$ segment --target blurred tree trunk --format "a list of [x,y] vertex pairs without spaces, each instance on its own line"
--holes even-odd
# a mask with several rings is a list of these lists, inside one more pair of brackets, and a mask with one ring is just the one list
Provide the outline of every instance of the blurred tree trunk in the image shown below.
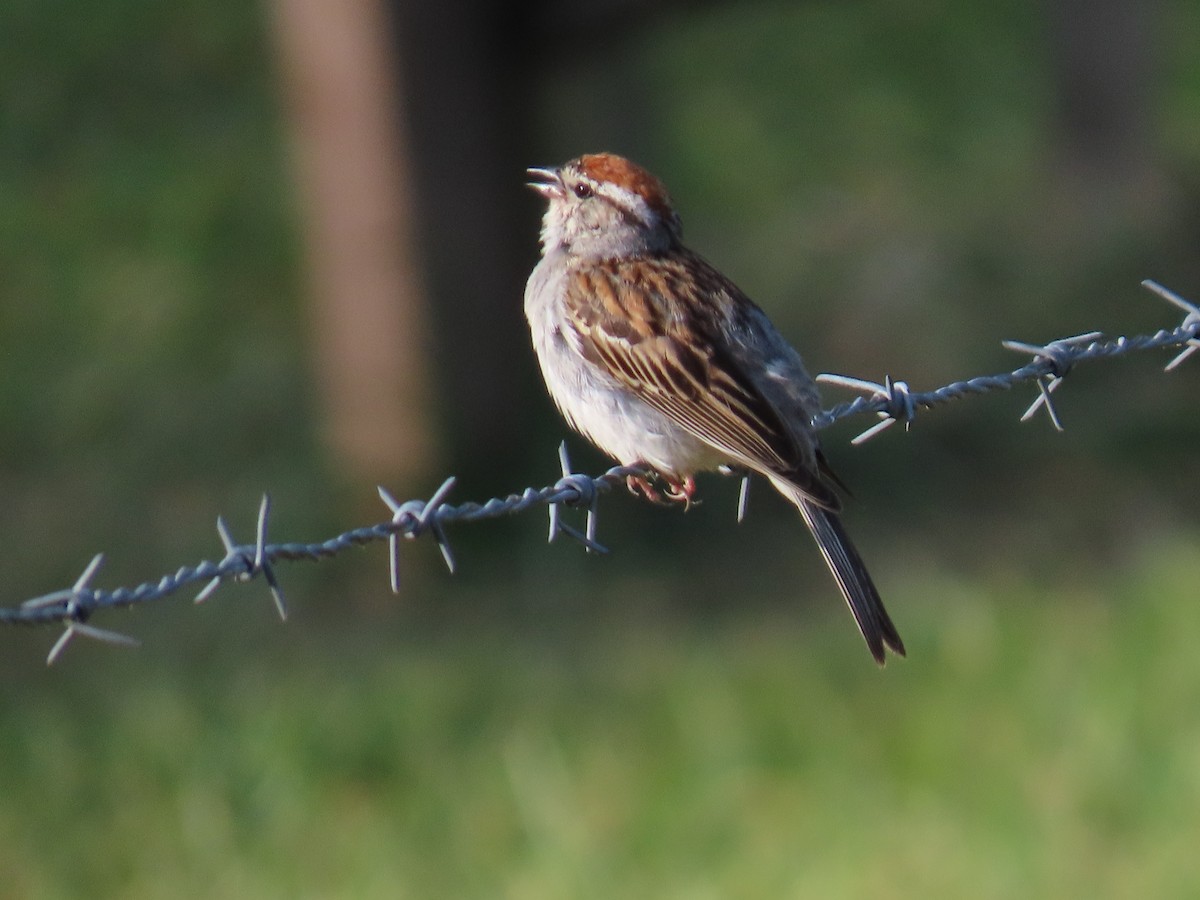
[[[634,27],[637,2],[615,0],[596,6],[487,0],[273,0],[274,28],[279,49],[313,282],[313,333],[326,432],[336,455],[355,476],[400,480],[428,474],[438,435],[430,410],[436,410],[451,454],[437,458],[436,472],[487,476],[539,467],[527,458],[533,397],[544,397],[522,314],[523,283],[536,258],[537,201],[523,187],[525,166],[554,161],[529,158],[531,120],[548,59],[557,52],[560,64],[604,52],[604,40],[592,41],[584,51],[563,47],[557,36],[594,25],[608,41]],[[638,105],[636,88],[621,102],[625,121]]]
[[[564,161],[529,156],[536,143],[534,119],[548,83],[563,69],[603,59],[613,46],[677,3],[655,4],[639,0],[437,0],[392,0],[408,102],[418,209],[429,241],[423,247],[429,267],[438,337],[439,383],[453,404],[445,410],[447,429],[459,453],[452,458],[453,471],[460,474],[545,470],[545,459],[529,459],[532,411],[548,403],[537,371],[522,310],[524,283],[538,255],[536,230],[542,206],[523,185],[525,167]],[[593,100],[609,140],[624,130],[636,139],[644,130],[644,87],[607,68]],[[614,148],[578,146],[567,153]],[[552,446],[538,451],[553,459]]]
[[527,455],[532,391],[540,390],[522,312],[523,285],[537,254],[535,201],[523,187],[525,167],[532,164],[521,151],[529,145],[533,62],[528,4],[473,0],[393,0],[402,77],[409,90],[406,110],[413,135],[413,166],[419,215],[429,240],[423,248],[433,290],[439,363],[437,377],[451,403],[443,412],[454,449],[452,472],[468,477],[521,468],[522,457]]
[[410,157],[403,127],[404,94],[396,80],[398,72],[384,0],[272,0],[272,22],[299,198],[302,206],[301,223],[311,281],[310,327],[324,436],[340,467],[356,480],[416,485],[442,469],[434,407],[426,293],[414,222]]

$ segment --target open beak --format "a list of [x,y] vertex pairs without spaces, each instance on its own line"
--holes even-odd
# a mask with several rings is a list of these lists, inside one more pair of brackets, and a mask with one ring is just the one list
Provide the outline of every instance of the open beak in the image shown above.
[[525,170],[530,179],[526,185],[547,199],[561,199],[565,193],[561,178],[556,168],[540,167],[532,167]]

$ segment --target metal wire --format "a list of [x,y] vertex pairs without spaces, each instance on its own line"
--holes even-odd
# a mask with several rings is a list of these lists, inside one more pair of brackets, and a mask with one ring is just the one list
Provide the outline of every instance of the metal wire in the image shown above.
[[[549,509],[549,541],[565,534],[595,554],[609,552],[596,538],[598,497],[631,477],[650,474],[636,467],[617,466],[596,477],[572,472],[564,443],[559,452],[562,477],[552,485],[478,503],[448,504],[455,479],[449,478],[426,500],[397,501],[383,486],[378,489],[391,518],[373,525],[354,529],[318,543],[268,543],[270,497],[262,496],[253,544],[238,544],[221,516],[216,525],[225,554],[218,562],[206,560],[134,587],[94,588],[91,582],[103,564],[102,553],[93,558],[72,586],[30,599],[15,607],[0,607],[0,624],[23,625],[63,624],[64,631],[52,647],[46,662],[54,663],[76,635],[119,645],[137,645],[136,639],[88,624],[93,613],[113,607],[126,607],[170,597],[191,584],[206,583],[194,599],[200,604],[225,582],[264,579],[281,619],[287,619],[285,598],[275,573],[275,563],[300,560],[319,561],[353,547],[380,541],[388,542],[391,590],[400,591],[400,538],[412,540],[428,533],[437,543],[450,572],[456,568],[445,527],[524,513],[537,506]],[[1150,280],[1142,286],[1185,312],[1179,326],[1147,335],[1106,339],[1097,331],[1039,344],[1005,340],[1003,347],[1032,356],[1031,361],[1011,372],[979,376],[920,393],[906,383],[886,377],[882,384],[843,375],[818,375],[818,381],[862,392],[862,396],[819,413],[812,424],[823,429],[839,420],[864,413],[875,413],[881,420],[853,439],[853,444],[868,440],[899,421],[909,426],[919,412],[959,399],[1035,382],[1039,393],[1022,416],[1023,421],[1044,408],[1054,428],[1063,428],[1051,397],[1075,364],[1159,349],[1181,350],[1164,368],[1170,372],[1200,348],[1200,308]],[[586,527],[581,531],[567,523],[562,512],[565,507],[586,509]],[[745,513],[748,478],[744,473],[738,509],[739,521]]]

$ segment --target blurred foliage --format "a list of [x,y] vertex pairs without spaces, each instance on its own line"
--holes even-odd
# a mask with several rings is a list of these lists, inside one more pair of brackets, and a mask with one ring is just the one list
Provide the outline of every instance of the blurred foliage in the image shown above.
[[[0,716],[0,867],[7,895],[26,897],[728,897],[1187,897],[1200,889],[1197,758],[1200,742],[1194,615],[1195,545],[1172,544],[1142,558],[1124,575],[1046,584],[1017,575],[993,588],[917,570],[893,599],[910,627],[912,659],[875,670],[838,608],[798,623],[791,589],[777,592],[775,612],[696,625],[637,610],[624,584],[617,616],[582,609],[570,630],[461,623],[440,632],[411,619],[371,634],[352,627],[278,629],[262,654],[245,638],[192,642],[197,613],[180,610],[175,626],[190,636],[179,648],[127,653],[82,646]],[[652,605],[652,586],[635,586]]]
[[[1191,896],[1197,888],[1194,553],[1185,536],[1195,534],[1196,363],[1167,378],[1153,358],[1082,367],[1058,395],[1068,434],[1015,420],[1033,394],[975,399],[853,450],[850,424],[828,433],[829,454],[857,495],[848,515],[913,655],[875,673],[794,515],[759,487],[746,525],[731,526],[736,485],[714,478],[689,516],[616,499],[604,503],[600,536],[619,552],[610,561],[543,544],[543,526],[526,518],[455,533],[463,573],[448,582],[430,545],[404,548],[414,606],[361,615],[385,594],[381,552],[280,572],[299,615],[279,630],[262,586],[224,589],[199,612],[180,602],[99,622],[147,638],[142,652],[74,646],[58,670],[39,667],[53,634],[5,632],[0,664],[0,892],[29,897],[154,896]],[[1199,6],[1162,2],[1146,177],[1112,188],[1065,176],[1055,150],[1053,95],[1039,5],[863,2],[721,4],[671,13],[559,61],[535,102],[543,121],[535,164],[599,148],[626,152],[664,175],[681,208],[690,242],[743,285],[799,344],[813,369],[905,378],[918,388],[1019,364],[999,339],[1045,340],[1095,328],[1117,333],[1174,325],[1175,313],[1136,288],[1143,276],[1200,296]],[[71,581],[98,548],[111,554],[99,584],[132,583],[220,551],[211,522],[220,511],[248,538],[260,490],[273,491],[276,538],[317,539],[378,514],[369,485],[344,485],[314,438],[298,244],[262,8],[229,2],[11,0],[0,17],[0,551],[6,604]],[[550,418],[530,443],[550,481],[561,423]],[[497,472],[495,493],[524,486]],[[604,464],[581,447],[579,468]]]
[[[1200,18],[1195,4],[1165,3],[1146,8],[1154,38],[1153,132],[1144,136],[1146,158],[1119,176],[1075,171],[1060,149],[1043,5],[1015,0],[992,5],[866,3],[730,4],[674,16],[621,42],[634,71],[614,76],[614,47],[588,57],[546,91],[558,156],[607,141],[614,109],[638,112],[637,134],[618,134],[618,150],[633,145],[650,167],[667,175],[691,243],[737,280],[796,341],[812,368],[881,379],[886,373],[922,388],[1020,363],[999,345],[1003,337],[1042,341],[1099,328],[1114,335],[1174,326],[1177,316],[1136,286],[1152,276],[1188,294],[1200,279],[1200,139],[1192,112],[1200,102],[1200,69],[1194,49]],[[1195,404],[1195,373],[1163,379],[1149,359],[1083,368],[1059,397],[1069,429],[1065,438],[1049,433],[1044,420],[1021,428],[1015,420],[1028,396],[982,398],[924,417],[908,441],[895,432],[860,450],[840,446],[853,425],[836,428],[827,439],[834,463],[885,531],[914,525],[936,531],[949,514],[979,523],[961,537],[988,542],[1023,502],[1029,518],[1070,533],[1083,521],[1112,529],[1098,544],[1102,555],[1124,539],[1129,521],[1196,523],[1194,495],[1186,486],[1200,421],[1179,412]],[[1067,490],[1040,503],[1039,486],[1067,483],[1108,488]],[[617,99],[593,104],[588,97],[616,81]],[[631,86],[654,85],[640,105]],[[1094,529],[1078,549],[1097,546]]]
[[[1111,193],[1063,178],[1054,163],[1053,101],[1042,18],[1035,3],[1013,0],[982,10],[945,4],[874,3],[739,3],[664,14],[556,64],[540,99],[547,150],[560,158],[607,146],[632,154],[668,177],[694,244],[737,279],[802,347],[812,368],[880,377],[886,372],[924,387],[1019,362],[998,348],[999,338],[1047,339],[1089,329],[1151,329],[1171,323],[1172,313],[1135,287],[1147,275],[1187,293],[1200,281],[1194,238],[1200,217],[1200,134],[1190,113],[1200,102],[1200,69],[1187,38],[1200,28],[1194,4],[1161,5],[1155,126],[1145,180]],[[14,569],[5,587],[17,598],[65,581],[99,548],[110,552],[109,578],[138,579],[211,546],[214,514],[251,508],[264,487],[276,494],[279,534],[320,535],[373,507],[370,489],[341,483],[315,439],[296,229],[262,10],[237,4],[120,0],[85,9],[65,0],[9,3],[0,30],[0,263],[5,300],[0,309],[0,528]],[[1092,367],[1062,394],[1068,437],[1014,424],[1022,398],[988,398],[925,417],[910,441],[895,433],[860,451],[841,446],[852,425],[828,436],[835,464],[861,496],[868,528],[887,534],[914,522],[936,534],[949,517],[978,520],[962,539],[987,543],[1008,517],[1097,522],[1079,549],[1120,545],[1131,518],[1195,523],[1183,469],[1200,435],[1200,420],[1178,414],[1195,399],[1194,373],[1159,378],[1148,360]],[[540,397],[548,418],[529,443],[553,475],[553,444],[564,428]],[[1060,483],[1116,485],[1040,501],[1035,488],[1014,499],[1012,485]],[[634,537],[658,530],[656,516],[630,516]],[[500,471],[490,491],[519,487]],[[580,465],[598,466],[598,457],[579,451]]]
[[297,256],[259,9],[253,6],[188,2],[171,6],[128,0],[89,7],[64,2],[7,4],[0,25],[0,258],[4,297],[0,310],[0,521],[7,564],[6,596],[18,596],[59,580],[99,547],[111,552],[112,564],[163,565],[195,553],[219,509],[247,499],[268,485],[280,493],[303,481],[295,503],[325,499],[312,441],[297,292]]

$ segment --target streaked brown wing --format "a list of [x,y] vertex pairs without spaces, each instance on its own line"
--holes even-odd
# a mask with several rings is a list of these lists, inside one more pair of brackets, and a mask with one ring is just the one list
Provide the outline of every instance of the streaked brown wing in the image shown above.
[[811,453],[805,453],[775,410],[722,349],[716,310],[711,297],[739,290],[706,265],[705,282],[698,287],[704,296],[685,307],[666,298],[681,296],[694,283],[685,276],[683,258],[665,257],[657,259],[652,278],[634,281],[623,270],[630,262],[611,261],[589,265],[574,272],[568,290],[568,311],[585,355],[642,399],[688,431],[750,469],[783,475],[823,505],[836,504],[836,498],[816,470]]

